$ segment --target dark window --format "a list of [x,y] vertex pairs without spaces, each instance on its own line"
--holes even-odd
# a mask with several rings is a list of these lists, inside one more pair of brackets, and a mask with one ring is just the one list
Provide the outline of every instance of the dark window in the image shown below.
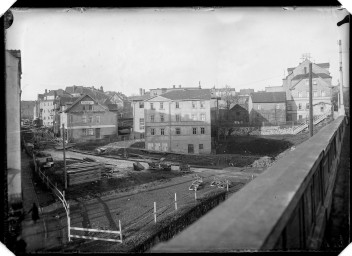
[[193,134],[197,134],[197,128],[193,128],[192,131],[193,129]]
[[181,129],[180,128],[176,128],[176,134],[179,135],[181,134]]
[[154,115],[151,115],[150,117],[150,121],[153,122],[154,122]]
[[201,134],[205,134],[205,128],[203,126],[201,129]]
[[153,111],[154,108],[153,103],[150,103],[150,107]]
[[151,128],[151,135],[155,135],[155,129],[153,128]]
[[162,113],[160,116],[160,121],[163,122],[164,122],[164,115]]
[[180,115],[176,115],[176,120],[177,122],[181,121],[181,116]]
[[160,109],[163,109],[163,103],[161,101],[160,105]]
[[144,108],[144,102],[139,102],[139,108]]
[[199,150],[202,150],[203,148],[203,144],[199,144]]
[[166,129],[162,128],[161,129],[161,135],[164,135],[164,130]]
[[91,105],[89,105],[89,110],[92,110],[93,108],[93,106]]
[[179,102],[174,103],[176,104],[176,108],[179,108]]

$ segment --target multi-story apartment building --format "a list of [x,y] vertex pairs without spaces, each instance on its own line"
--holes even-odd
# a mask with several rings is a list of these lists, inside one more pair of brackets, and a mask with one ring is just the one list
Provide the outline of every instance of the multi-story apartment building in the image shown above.
[[151,150],[169,152],[199,154],[211,152],[211,127],[210,104],[211,94],[209,89],[195,89],[191,90],[178,90],[172,91],[156,96],[144,101],[145,119],[145,145],[146,149]]
[[151,97],[149,93],[139,96],[135,96],[129,97],[129,101],[131,102],[133,117],[133,127],[131,137],[131,139],[143,139],[145,136],[145,108],[144,110],[145,105],[144,101],[149,99]]
[[286,121],[286,96],[285,92],[256,92],[251,94],[249,100],[249,120],[251,124],[255,125],[259,125],[263,123],[272,123],[270,124],[285,123]]
[[288,75],[283,80],[283,86],[286,93],[287,107],[287,120],[290,121],[298,121],[296,120],[307,118],[309,114],[309,64],[312,63],[312,73],[313,82],[312,80],[313,94],[313,115],[327,114],[331,114],[332,109],[331,96],[331,90],[332,86],[331,82],[332,78],[329,71],[330,63],[313,63],[307,59],[296,67],[292,68],[288,68]]
[[105,137],[114,136],[117,134],[117,115],[114,113],[109,111],[108,107],[105,106],[97,102],[95,99],[88,95],[84,95],[79,98],[72,104],[65,109],[61,114],[60,120],[61,124],[64,124],[65,132],[67,131],[68,140],[72,142],[82,142],[92,140],[96,140],[101,139]]

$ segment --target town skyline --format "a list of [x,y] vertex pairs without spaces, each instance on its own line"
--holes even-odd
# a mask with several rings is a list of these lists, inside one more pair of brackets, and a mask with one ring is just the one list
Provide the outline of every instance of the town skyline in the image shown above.
[[[169,9],[86,9],[83,13],[73,9],[31,10],[13,10],[14,23],[6,32],[6,49],[20,49],[22,53],[22,100],[35,100],[45,89],[52,90],[74,85],[99,88],[103,85],[104,91],[119,91],[128,96],[139,94],[139,88],[147,89],[177,86],[187,87],[201,84],[202,88],[219,88],[229,85],[237,90],[241,89],[252,88],[258,91],[268,86],[282,86],[282,80],[287,74],[287,68],[297,66],[301,61],[302,54],[310,53],[314,63],[329,62],[333,85],[337,84],[339,77],[337,40],[341,37],[341,32],[336,24],[346,13],[335,8],[298,8],[286,11],[281,8],[225,8],[219,9],[203,8],[196,10],[191,8]],[[304,38],[310,38],[305,43]]]

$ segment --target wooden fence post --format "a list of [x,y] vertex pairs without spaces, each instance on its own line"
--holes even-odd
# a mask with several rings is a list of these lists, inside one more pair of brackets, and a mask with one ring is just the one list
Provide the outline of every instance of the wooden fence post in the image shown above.
[[68,241],[70,242],[71,241],[70,234],[70,218],[69,214],[70,210],[69,212],[70,207],[69,209],[69,204],[67,204],[67,218],[68,232]]
[[229,190],[229,185],[228,180],[226,180],[227,186],[227,193]]
[[154,202],[154,221],[156,224],[156,202]]
[[122,235],[121,221],[119,219],[119,225],[120,235],[120,239],[122,243],[122,238],[123,240]]
[[175,210],[177,210],[177,196],[175,192]]
[[197,193],[197,188],[194,189],[195,193],[195,203],[197,199],[197,195],[196,191]]

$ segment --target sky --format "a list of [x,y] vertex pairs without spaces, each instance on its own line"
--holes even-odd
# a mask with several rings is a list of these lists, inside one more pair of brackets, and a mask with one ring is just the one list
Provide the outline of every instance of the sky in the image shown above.
[[313,62],[318,63],[329,62],[333,85],[338,83],[339,75],[339,50],[337,42],[342,36],[342,28],[335,24],[344,18],[347,12],[333,7],[310,8],[306,7],[285,10],[281,8],[203,8],[199,9],[185,8],[83,9],[12,9],[14,21],[11,27],[5,31],[6,49],[20,49],[22,56],[22,100],[36,100],[38,94],[47,90],[63,89],[67,86],[78,85],[99,88],[103,85],[104,91],[119,91],[128,96],[139,94],[139,88],[149,89],[176,86],[193,87],[201,84],[202,88],[219,88],[229,85],[237,90],[249,88],[262,91],[267,86],[282,86],[282,80],[287,74],[287,68],[297,66],[302,60],[302,54],[310,53]]

